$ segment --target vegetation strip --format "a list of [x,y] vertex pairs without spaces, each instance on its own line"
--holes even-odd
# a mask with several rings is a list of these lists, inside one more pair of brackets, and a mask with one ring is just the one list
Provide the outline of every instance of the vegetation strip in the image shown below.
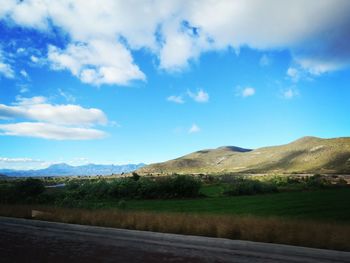
[[32,218],[32,209],[46,212],[35,216],[36,219],[68,223],[111,227],[159,232],[216,237],[274,243],[338,250],[350,251],[350,245],[349,241],[350,231],[350,225],[341,225],[311,221],[292,220],[281,218],[262,218],[250,216],[208,215],[188,214],[145,212],[138,212],[114,210],[97,210],[77,209],[24,205],[0,205],[0,215],[13,217]]

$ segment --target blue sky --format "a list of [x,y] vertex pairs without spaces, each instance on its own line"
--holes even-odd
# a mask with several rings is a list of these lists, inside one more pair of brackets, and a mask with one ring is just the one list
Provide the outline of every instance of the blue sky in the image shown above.
[[[349,135],[350,65],[350,20],[347,15],[350,10],[349,1],[310,1],[306,4],[299,1],[288,2],[268,0],[263,6],[257,1],[194,1],[187,5],[184,1],[143,1],[139,3],[108,0],[83,2],[32,0],[20,2],[6,0],[0,11],[0,168],[41,168],[57,162],[65,162],[75,165],[87,163],[149,163],[168,160],[201,149],[230,145],[251,148],[287,143],[300,137],[309,135],[327,138]],[[316,17],[311,22],[308,17]]]

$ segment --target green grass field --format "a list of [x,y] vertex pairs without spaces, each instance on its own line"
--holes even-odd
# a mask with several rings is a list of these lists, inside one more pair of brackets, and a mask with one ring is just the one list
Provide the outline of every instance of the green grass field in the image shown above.
[[[350,188],[329,189],[300,192],[289,192],[249,196],[238,196],[230,197],[220,196],[221,186],[210,186],[202,188],[202,192],[210,197],[191,199],[163,200],[126,200],[126,210],[133,211],[173,212],[204,214],[227,215],[235,215],[274,216],[298,219],[306,219],[322,221],[330,221],[346,223],[350,222]],[[93,208],[97,207],[104,208],[113,208],[118,207],[118,202],[114,201],[103,201],[101,202],[89,202],[84,204],[83,207]]]

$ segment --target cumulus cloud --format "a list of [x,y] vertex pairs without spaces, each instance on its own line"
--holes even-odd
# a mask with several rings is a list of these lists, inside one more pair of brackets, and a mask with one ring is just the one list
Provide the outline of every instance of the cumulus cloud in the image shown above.
[[[264,1],[254,0],[196,0],[192,1],[178,0],[171,1],[145,0],[141,4],[137,1],[109,0],[94,0],[90,1],[76,0],[57,1],[41,0],[30,0],[26,1],[5,1],[0,8],[0,17],[20,26],[49,31],[54,27],[60,29],[68,35],[70,43],[62,48],[52,46],[49,50],[49,58],[55,69],[67,69],[84,82],[92,84],[125,84],[132,80],[144,80],[145,76],[133,60],[132,51],[143,49],[147,50],[158,57],[160,68],[171,71],[185,68],[190,61],[199,57],[203,52],[224,50],[231,47],[237,50],[244,45],[259,50],[289,49],[296,63],[305,70],[315,75],[347,67],[350,63],[350,48],[348,44],[350,37],[350,20],[348,15],[350,10],[350,1],[346,0],[298,0],[292,1],[268,0]],[[110,60],[105,60],[105,54],[111,54]]]
[[97,85],[104,84],[120,84],[125,85],[131,80],[137,80],[135,79],[145,80],[145,76],[133,62],[131,54],[125,47],[118,43],[111,43],[107,41],[94,40],[86,44],[78,43],[70,44],[64,51],[54,46],[49,46],[48,55],[48,59],[52,64],[52,68],[56,70],[61,70],[65,69],[70,71],[74,75],[78,77],[83,82]]
[[185,102],[182,97],[183,96],[177,96],[174,95],[167,97],[167,101],[173,102],[179,104],[183,104]]
[[101,110],[93,108],[84,108],[78,105],[66,104],[68,105],[56,105],[48,103],[46,97],[36,96],[38,97],[26,98],[18,97],[16,102],[10,105],[0,104],[0,120],[17,121],[29,120],[33,122],[21,122],[0,124],[0,135],[27,136],[61,140],[65,139],[70,140],[77,140],[96,139],[104,137],[106,134],[100,130],[92,129],[91,126],[100,125],[104,125],[108,123],[107,117]]
[[193,124],[188,131],[188,133],[192,134],[193,133],[197,133],[201,131],[200,127],[196,124]]
[[205,103],[209,101],[209,94],[203,90],[201,89],[200,88],[197,92],[193,92],[189,90],[187,92],[188,96],[190,97],[195,101],[201,103]]

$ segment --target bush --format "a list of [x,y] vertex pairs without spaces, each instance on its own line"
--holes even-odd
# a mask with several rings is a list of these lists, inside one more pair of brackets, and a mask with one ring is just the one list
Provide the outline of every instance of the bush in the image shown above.
[[131,178],[121,178],[115,180],[110,184],[110,188],[109,193],[112,197],[119,198],[133,198],[137,197],[138,181],[136,181]]
[[139,180],[141,176],[135,172],[132,173],[132,178],[134,181],[138,181]]
[[26,198],[32,198],[36,197],[44,192],[45,188],[45,187],[42,181],[38,179],[31,178],[27,178],[26,180],[21,181],[17,183],[15,187],[17,192],[19,196]]
[[332,185],[331,180],[330,180],[326,177],[319,174],[316,174],[310,177],[307,177],[305,180],[307,190],[308,189],[312,189],[325,188]]
[[190,176],[176,175],[177,176],[158,178],[156,179],[141,177],[135,181],[135,177],[121,178],[116,179],[110,182],[104,180],[96,181],[88,181],[77,185],[77,183],[68,184],[64,195],[60,199],[69,198],[65,201],[74,199],[81,200],[85,199],[92,200],[113,198],[117,199],[128,198],[141,198],[145,199],[164,198],[183,198],[199,196],[199,192],[201,184],[200,181]]
[[183,197],[181,198],[195,197],[199,195],[199,192],[201,185],[200,181],[191,176],[181,175],[177,175],[173,177],[168,177],[159,179],[157,193],[158,191],[159,198],[176,198]]
[[256,180],[237,178],[224,192],[225,195],[233,196],[238,195],[252,195],[266,193],[270,193],[277,192],[278,190],[276,185],[272,183],[267,182],[263,182]]

